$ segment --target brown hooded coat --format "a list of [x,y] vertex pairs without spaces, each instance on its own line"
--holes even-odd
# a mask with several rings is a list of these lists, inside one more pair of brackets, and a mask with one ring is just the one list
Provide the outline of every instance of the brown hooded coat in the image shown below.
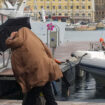
[[6,45],[12,49],[12,54],[11,58],[12,68],[15,76],[22,89],[23,93],[25,93],[31,89],[32,88],[38,86],[43,86],[49,81],[51,81],[56,80],[62,77],[62,73],[59,67],[54,60],[49,50],[43,42],[29,29],[25,27],[22,27],[18,32],[15,38],[11,40],[9,39],[6,40]]

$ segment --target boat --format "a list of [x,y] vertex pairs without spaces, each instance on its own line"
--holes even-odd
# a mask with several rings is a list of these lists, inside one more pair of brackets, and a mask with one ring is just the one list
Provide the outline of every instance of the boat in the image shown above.
[[105,27],[103,23],[101,22],[100,22],[96,24],[96,28],[97,30],[104,29]]
[[100,51],[102,50],[98,51],[77,51],[71,54],[74,56],[78,58],[80,58],[79,64],[79,68],[87,72],[88,72],[95,78],[96,82],[96,86],[101,86],[105,87],[105,51]]
[[80,31],[89,31],[96,30],[96,27],[94,26],[83,26],[79,27],[76,27],[75,30]]
[[26,5],[26,1],[28,0],[23,0],[23,1],[20,5],[19,7],[18,3],[19,4],[18,0],[16,2],[14,6],[12,6],[12,5],[8,0],[4,0],[3,4],[2,2],[3,8],[0,9],[0,15],[8,16],[9,18],[22,17],[26,15],[24,12],[24,9]]
[[65,28],[65,31],[70,31],[75,29],[75,28],[74,24],[70,24],[72,23],[68,24],[67,24]]
[[94,23],[94,25],[90,23],[89,24],[82,22],[77,22],[79,23],[71,24],[71,23],[66,25],[65,30],[66,31],[72,31],[70,30],[75,31],[73,30],[78,31],[89,31],[96,30],[96,25]]
[[89,31],[96,30],[96,25],[91,23],[81,23],[79,26],[75,27],[75,30],[80,31]]

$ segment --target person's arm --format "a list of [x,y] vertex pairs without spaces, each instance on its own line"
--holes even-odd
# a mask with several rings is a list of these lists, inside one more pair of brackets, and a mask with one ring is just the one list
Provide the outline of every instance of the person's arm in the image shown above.
[[10,37],[7,38],[13,40],[16,36],[17,32],[12,32],[10,36]]
[[23,44],[24,38],[23,39],[24,33],[24,29],[20,29],[22,30],[19,30],[19,32],[12,32],[10,36],[6,41],[6,45],[10,48],[15,48],[19,47]]
[[44,47],[45,51],[50,58],[54,58],[53,57],[48,47],[36,36],[40,41]]
[[53,57],[49,49],[48,48],[44,43],[43,45],[44,47],[46,52],[50,58],[54,58]]

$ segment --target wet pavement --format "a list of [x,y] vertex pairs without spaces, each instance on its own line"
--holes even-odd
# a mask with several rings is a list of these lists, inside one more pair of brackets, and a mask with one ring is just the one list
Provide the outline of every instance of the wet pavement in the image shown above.
[[96,91],[97,93],[96,87],[96,83],[94,79],[90,74],[89,76],[91,77],[86,78],[86,77],[76,81],[74,86],[72,87],[71,88],[71,92],[72,92],[69,98],[71,100],[79,100],[94,99],[96,96]]
[[[79,102],[81,101],[57,101],[58,105],[105,105],[105,100],[86,100],[88,101],[83,102],[85,101]],[[0,100],[0,105],[21,105],[22,101],[20,100]]]
[[[85,102],[83,102],[82,101],[83,105],[105,105],[104,104],[100,104],[101,101],[98,99],[105,99],[105,94],[104,96],[105,91],[103,92],[101,88],[99,91],[96,91],[95,82],[96,81],[92,78],[88,78],[90,79],[78,81],[76,82],[74,87],[71,88],[74,90],[69,91],[72,93],[68,100],[69,101],[64,101],[60,100],[59,105],[82,105],[81,103],[81,100]],[[76,42],[72,43],[68,42],[64,44],[56,49],[55,54],[55,58],[62,59],[60,60],[64,59],[64,60],[70,57],[71,52],[72,52],[78,49],[83,49],[81,50],[85,49],[85,50],[89,49],[89,42],[82,42],[74,43]],[[19,101],[15,100],[7,101],[8,100],[4,101],[0,100],[0,105],[21,105],[21,101],[17,100]],[[87,102],[90,101],[92,99],[96,99],[100,102],[97,102],[97,104],[94,102]],[[83,45],[85,46],[80,46]],[[71,49],[72,46],[72,51]],[[103,103],[103,101],[101,102]],[[89,101],[86,101],[87,100]]]

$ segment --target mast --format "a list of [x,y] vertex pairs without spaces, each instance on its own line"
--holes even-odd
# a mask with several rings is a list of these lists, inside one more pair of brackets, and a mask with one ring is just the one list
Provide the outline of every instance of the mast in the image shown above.
[[92,0],[92,22],[95,22],[95,17],[94,19],[95,15],[95,2],[96,1]]
[[43,7],[42,10],[42,18],[43,22],[46,22],[45,13],[45,11]]
[[38,1],[34,0],[34,12],[35,20],[37,20],[37,9],[38,5],[37,7],[37,2]]
[[74,1],[72,1],[72,17],[73,23],[75,23],[74,14]]

